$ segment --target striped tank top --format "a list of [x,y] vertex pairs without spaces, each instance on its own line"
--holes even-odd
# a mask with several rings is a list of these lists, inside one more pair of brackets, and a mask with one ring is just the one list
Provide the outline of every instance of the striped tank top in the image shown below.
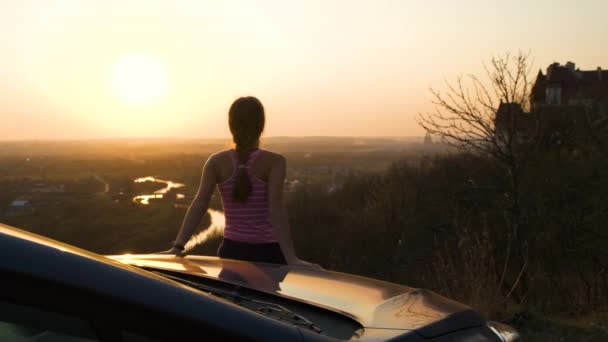
[[251,192],[248,198],[245,202],[238,202],[232,198],[232,191],[236,181],[236,176],[238,172],[238,156],[236,150],[230,150],[234,169],[232,175],[225,181],[218,185],[225,216],[225,225],[224,238],[236,241],[255,244],[260,243],[269,243],[277,241],[274,237],[269,215],[268,184],[254,176],[252,169],[252,165],[262,152],[262,150],[258,149],[249,155],[247,162],[244,166],[251,182]]

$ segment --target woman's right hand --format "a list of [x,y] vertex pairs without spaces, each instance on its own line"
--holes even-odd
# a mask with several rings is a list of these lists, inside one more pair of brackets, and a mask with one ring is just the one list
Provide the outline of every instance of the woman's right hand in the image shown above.
[[171,255],[180,256],[184,256],[187,254],[183,251],[174,247],[172,247],[172,248],[168,250],[155,253],[156,254]]

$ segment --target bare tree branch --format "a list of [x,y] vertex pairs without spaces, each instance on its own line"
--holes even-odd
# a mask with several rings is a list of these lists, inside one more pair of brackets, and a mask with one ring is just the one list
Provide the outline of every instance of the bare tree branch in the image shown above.
[[[531,69],[529,53],[520,52],[514,56],[507,54],[491,58],[484,66],[486,82],[474,75],[460,76],[453,82],[445,81],[445,90],[430,89],[435,111],[418,115],[418,122],[429,134],[439,137],[441,141],[451,146],[467,151],[483,154],[497,161],[507,169],[511,182],[511,187],[507,190],[510,206],[504,213],[509,228],[505,232],[507,245],[505,258],[499,275],[500,283],[508,290],[504,299],[509,298],[518,288],[525,287],[526,271],[528,260],[526,249],[527,243],[521,237],[521,215],[519,195],[521,165],[525,157],[525,146],[526,135],[520,131],[522,126],[520,114],[529,107],[531,86],[529,76]],[[517,276],[509,285],[507,279],[507,270],[512,266],[517,268]],[[518,297],[525,298],[525,288]],[[497,117],[500,108],[502,110],[501,117]],[[517,259],[518,265],[514,264]]]

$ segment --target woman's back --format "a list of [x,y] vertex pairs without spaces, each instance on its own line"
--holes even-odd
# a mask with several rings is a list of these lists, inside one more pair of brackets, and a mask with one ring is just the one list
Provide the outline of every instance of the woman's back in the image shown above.
[[[269,151],[257,149],[254,152],[260,151],[256,157],[249,170],[255,177],[267,183],[268,181],[271,169],[276,160],[280,155]],[[230,149],[218,153],[213,156],[214,162],[214,167],[216,172],[218,183],[219,184],[226,181],[235,173],[234,160],[236,151],[234,149]]]
[[[230,240],[254,244],[276,242],[270,220],[269,209],[268,178],[272,168],[273,154],[262,150],[256,149],[249,154],[245,162],[239,163],[237,152],[233,150],[222,152],[216,156],[218,178],[218,187],[224,210],[226,222],[224,237]],[[237,174],[244,167],[250,182],[251,190],[245,202],[234,199],[233,192],[237,182]]]

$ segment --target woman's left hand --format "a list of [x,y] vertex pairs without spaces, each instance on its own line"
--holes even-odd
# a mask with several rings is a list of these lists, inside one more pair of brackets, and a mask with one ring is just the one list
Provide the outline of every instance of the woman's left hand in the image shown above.
[[323,270],[323,266],[322,268],[320,265],[309,262],[304,260],[298,259],[297,259],[290,263],[289,262],[289,266],[297,267],[310,268],[319,270]]

